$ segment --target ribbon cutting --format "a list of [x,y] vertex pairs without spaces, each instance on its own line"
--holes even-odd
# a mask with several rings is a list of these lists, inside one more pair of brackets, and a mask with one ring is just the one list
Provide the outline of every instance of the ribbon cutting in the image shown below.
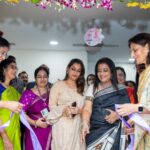
[[[147,123],[141,116],[136,113],[132,113],[134,114],[131,114],[128,116],[129,118],[130,119],[136,124],[142,128],[143,128],[147,131],[150,132],[150,127]],[[128,150],[133,150],[134,142],[134,135],[132,134],[130,134],[130,137],[131,141],[127,148],[125,149]],[[124,118],[117,114],[119,118],[125,126],[125,127],[130,128],[131,128],[131,126]],[[115,107],[116,110],[120,108],[118,107],[121,105],[116,104]]]
[[[40,144],[38,139],[36,135],[29,124],[26,119],[25,112],[22,110],[21,109],[20,116],[20,121],[23,123],[25,127],[29,129],[31,137],[32,142],[34,149],[35,150],[42,150],[41,144]],[[0,126],[0,130],[4,130],[6,128],[10,125],[11,119],[13,115],[15,113],[11,113],[10,118],[10,120],[8,121],[4,124]]]

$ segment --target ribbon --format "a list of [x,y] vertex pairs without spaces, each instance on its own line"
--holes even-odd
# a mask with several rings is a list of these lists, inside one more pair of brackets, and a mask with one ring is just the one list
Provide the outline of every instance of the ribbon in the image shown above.
[[[130,141],[131,139],[130,143],[126,149],[127,150],[133,150],[134,142],[134,135],[132,134],[130,134]],[[131,128],[131,125],[122,117],[117,113],[117,115],[122,122],[127,128]],[[121,105],[115,104],[115,110],[119,109],[119,106]]]
[[[25,126],[25,127],[29,129],[31,137],[32,143],[34,150],[42,150],[41,144],[40,143],[36,135],[32,129],[29,123],[27,122],[25,112],[22,110],[21,109],[20,116],[20,120]],[[8,121],[4,124],[0,126],[0,130],[4,130],[6,128],[10,125],[10,122],[14,113],[11,113],[10,116],[10,120]]]
[[0,126],[0,131],[1,131],[8,127],[10,124],[11,118],[12,120],[13,113],[11,113],[10,116],[10,120],[8,121],[4,124]]
[[150,133],[150,127],[147,123],[141,116],[136,113],[132,113],[134,114],[129,115],[129,118],[136,123],[136,124],[144,129]]
[[[150,127],[147,123],[141,116],[136,113],[133,113],[127,116],[132,120],[132,122],[133,120],[135,124],[136,124],[150,133]],[[131,141],[126,150],[133,150],[134,142],[134,136],[132,135],[130,135]],[[128,124],[128,122],[122,117],[118,114],[117,114],[119,118],[127,128],[131,128],[130,124]],[[121,105],[115,104],[115,108],[116,110],[120,108],[118,107]]]

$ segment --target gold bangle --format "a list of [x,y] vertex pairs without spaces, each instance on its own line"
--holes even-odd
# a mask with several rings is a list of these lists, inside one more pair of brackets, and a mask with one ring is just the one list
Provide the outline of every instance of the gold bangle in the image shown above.
[[95,98],[88,96],[86,96],[85,100],[87,100],[93,102],[93,99]]

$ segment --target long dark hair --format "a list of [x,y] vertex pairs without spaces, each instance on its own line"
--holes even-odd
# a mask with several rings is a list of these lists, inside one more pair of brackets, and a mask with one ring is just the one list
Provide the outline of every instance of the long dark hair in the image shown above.
[[75,64],[80,64],[81,66],[81,72],[79,77],[76,82],[77,90],[78,93],[82,95],[84,91],[85,82],[84,73],[85,75],[85,70],[83,62],[79,59],[75,58],[76,59],[72,59],[67,66],[66,73],[64,80],[64,81],[68,79],[68,75],[67,70],[69,68],[74,64],[77,63]]
[[149,50],[148,55],[146,60],[146,64],[150,64],[150,34],[148,33],[140,33],[138,34],[133,37],[129,39],[128,44],[129,48],[130,48],[132,43],[138,44],[144,47],[147,43],[148,45]]
[[4,71],[11,63],[15,63],[17,62],[13,59],[10,59],[8,58],[4,60],[0,63],[0,80],[1,82],[5,82],[5,78]]
[[94,86],[94,91],[98,86],[100,82],[101,84],[101,81],[99,79],[97,73],[98,75],[98,65],[101,64],[107,64],[110,69],[112,75],[111,78],[111,82],[113,86],[117,91],[118,89],[117,82],[118,84],[117,79],[117,78],[115,66],[114,62],[109,58],[105,57],[106,58],[102,58],[98,60],[95,66],[95,76],[96,78]]

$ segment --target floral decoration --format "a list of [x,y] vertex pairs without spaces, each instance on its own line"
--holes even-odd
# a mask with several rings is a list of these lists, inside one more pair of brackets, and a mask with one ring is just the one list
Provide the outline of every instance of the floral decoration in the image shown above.
[[[70,8],[76,10],[78,10],[78,7],[81,6],[83,8],[92,8],[94,5],[97,8],[103,8],[109,11],[112,11],[113,9],[113,2],[126,3],[126,6],[130,8],[134,7],[138,7],[145,10],[150,8],[150,0],[23,0],[26,2],[30,2],[44,9],[48,8],[49,7],[54,6],[55,10],[57,10],[59,13],[62,9],[63,10],[66,8]],[[0,2],[5,2],[15,4],[17,4],[21,1],[19,0],[0,0]]]

